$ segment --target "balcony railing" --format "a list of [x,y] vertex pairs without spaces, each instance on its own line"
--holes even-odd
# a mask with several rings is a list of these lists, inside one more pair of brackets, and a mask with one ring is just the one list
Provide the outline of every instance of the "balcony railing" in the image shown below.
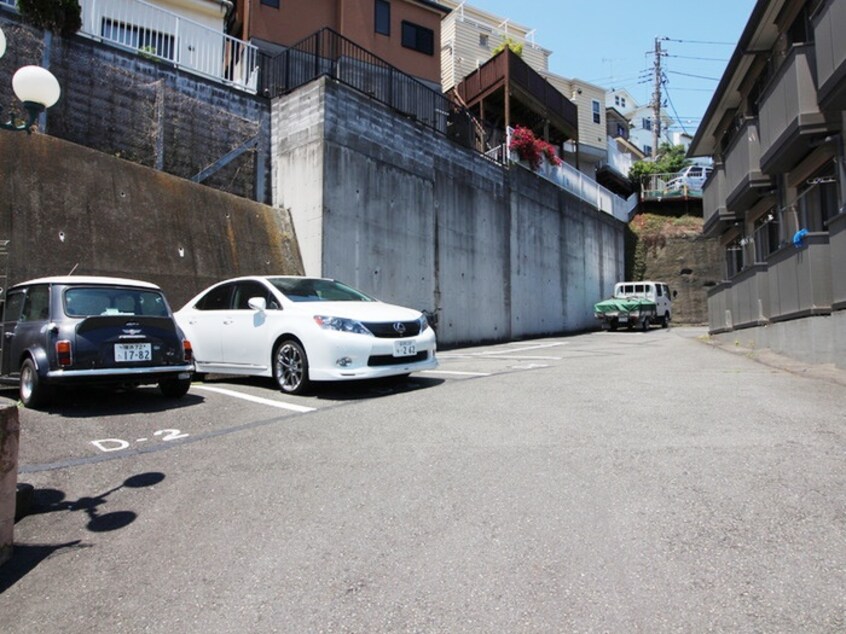
[[[632,213],[638,205],[638,194],[633,194],[627,199],[622,198],[598,183],[580,171],[565,163],[555,166],[543,158],[540,166],[535,173],[548,180],[599,210],[609,214],[623,222],[629,222]],[[510,161],[519,164],[527,169],[532,170],[526,163],[522,162],[515,151],[509,150],[508,154]],[[508,147],[510,143],[510,130],[508,136],[509,142],[504,147]]]
[[831,270],[838,273],[832,278],[832,308],[836,310],[846,310],[846,277],[838,272],[846,271],[846,212],[842,212],[829,221],[828,225],[830,240]]
[[759,121],[761,168],[763,172],[774,173],[788,170],[807,150],[806,135],[826,132],[825,120],[819,109],[813,69],[813,45],[796,45],[791,50],[762,97],[759,106]]
[[665,173],[661,174],[653,174],[644,178],[641,183],[641,197],[645,200],[657,200],[676,199],[699,198],[703,197],[703,191],[692,186],[679,177],[679,173]]
[[839,109],[846,107],[846,82],[843,78],[846,74],[846,39],[842,35],[842,26],[846,21],[846,4],[840,0],[827,0],[813,18],[816,63],[817,67],[817,83],[819,91],[819,100],[826,108]]
[[738,212],[744,212],[763,192],[763,188],[768,188],[770,184],[770,178],[761,172],[760,162],[761,150],[759,138],[757,121],[753,119],[746,119],[738,130],[725,158],[726,196],[725,202],[728,209]]
[[[256,47],[209,27],[141,0],[79,0],[82,12],[82,26],[78,34],[115,46],[133,51],[143,56],[168,62],[183,70],[225,83],[250,92],[256,92],[258,71]],[[15,0],[0,0],[0,6],[17,10]]]
[[720,235],[720,222],[732,219],[733,215],[729,213],[726,204],[726,177],[724,165],[715,165],[715,169],[703,187],[703,232],[707,235]]
[[469,111],[378,57],[330,29],[324,28],[273,57],[262,54],[262,93],[274,97],[295,89],[321,76],[328,76],[357,90],[465,146],[483,151],[482,141],[477,132],[481,129]]
[[830,313],[832,301],[832,277],[829,238],[828,234],[809,234],[805,239],[805,244],[798,250],[791,246],[786,246],[772,255],[768,261],[769,296],[770,300],[770,316],[773,321],[780,321],[800,317]]

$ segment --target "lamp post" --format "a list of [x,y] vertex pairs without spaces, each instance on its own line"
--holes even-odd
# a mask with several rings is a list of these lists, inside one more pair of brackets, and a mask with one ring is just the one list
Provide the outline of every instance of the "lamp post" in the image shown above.
[[[59,99],[61,92],[60,86],[55,76],[48,70],[38,66],[31,65],[20,68],[13,76],[12,81],[13,91],[22,104],[27,116],[25,121],[19,120],[13,110],[6,122],[0,121],[0,128],[15,131],[25,131],[31,134],[31,128],[41,112],[55,104]],[[0,59],[4,55],[6,48],[6,38],[1,28],[0,30]]]

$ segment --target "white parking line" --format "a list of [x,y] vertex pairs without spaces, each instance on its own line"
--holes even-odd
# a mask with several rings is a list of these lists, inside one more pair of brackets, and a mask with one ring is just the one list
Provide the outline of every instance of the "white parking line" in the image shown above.
[[192,389],[197,389],[209,391],[256,403],[293,411],[303,413],[315,411],[315,408],[307,407],[255,396],[227,389],[202,385],[191,385]]
[[438,370],[426,370],[419,372],[422,374],[437,374],[454,375],[477,376],[491,376],[491,373],[471,372],[454,371]]

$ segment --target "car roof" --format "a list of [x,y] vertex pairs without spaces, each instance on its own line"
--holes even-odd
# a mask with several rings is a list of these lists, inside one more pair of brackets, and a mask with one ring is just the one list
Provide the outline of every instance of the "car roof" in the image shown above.
[[33,279],[13,285],[11,288],[15,288],[37,284],[56,284],[79,285],[88,285],[135,286],[144,288],[160,290],[160,287],[149,282],[125,278],[110,277],[104,276],[55,276]]

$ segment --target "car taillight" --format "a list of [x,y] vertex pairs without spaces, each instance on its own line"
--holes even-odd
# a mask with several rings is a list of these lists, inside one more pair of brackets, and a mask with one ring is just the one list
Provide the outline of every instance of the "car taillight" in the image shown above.
[[58,340],[56,344],[57,361],[59,366],[68,366],[72,365],[72,351],[71,342],[67,340]]
[[193,361],[193,352],[191,344],[189,340],[185,339],[183,342],[183,353],[185,361]]

